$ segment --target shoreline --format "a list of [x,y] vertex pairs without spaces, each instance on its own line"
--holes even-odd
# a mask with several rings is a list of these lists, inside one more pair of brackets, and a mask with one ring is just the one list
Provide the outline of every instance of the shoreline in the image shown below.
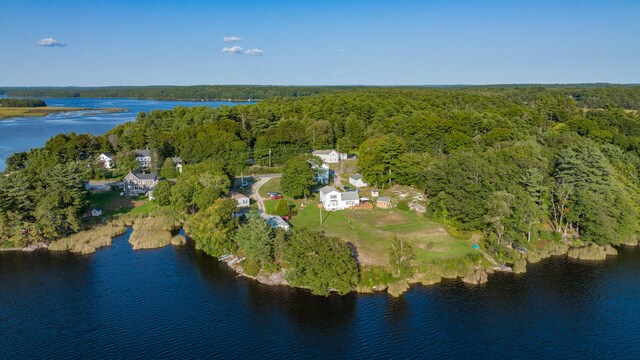
[[102,113],[117,113],[130,111],[125,108],[86,108],[64,107],[46,107],[27,107],[23,108],[15,107],[0,107],[0,121],[14,118],[25,117],[43,117],[48,115],[61,113],[82,111],[86,111]]
[[[357,294],[369,294],[386,291],[391,297],[398,297],[415,285],[429,286],[437,284],[446,279],[453,280],[458,280],[468,285],[475,286],[484,284],[489,281],[489,276],[498,272],[511,273],[518,275],[526,273],[526,264],[536,264],[544,260],[554,257],[565,257],[568,261],[585,262],[599,262],[604,261],[611,256],[617,256],[619,247],[635,247],[640,246],[640,242],[633,242],[621,243],[615,246],[609,244],[600,246],[593,244],[583,246],[573,247],[567,245],[551,248],[545,248],[544,252],[529,253],[516,261],[512,268],[499,270],[498,267],[472,265],[462,271],[451,273],[436,272],[432,273],[418,273],[409,278],[403,279],[387,284],[379,284],[371,286],[359,285],[351,291]],[[224,263],[239,276],[250,279],[269,286],[286,286],[304,289],[304,287],[291,286],[286,280],[286,268],[274,273],[269,273],[262,270],[255,277],[245,273],[241,264],[242,259],[235,255],[232,255],[224,258],[220,256],[217,260]],[[603,252],[598,252],[596,256],[589,257],[584,254],[593,254],[592,248],[599,248]]]
[[[484,257],[476,263],[455,262],[465,258],[454,258],[450,260],[457,266],[453,268],[441,265],[422,268],[415,266],[416,273],[408,278],[401,278],[394,282],[369,285],[359,284],[351,291],[361,295],[386,291],[391,297],[398,297],[416,284],[427,286],[437,284],[446,279],[455,279],[472,286],[481,285],[489,282],[489,276],[499,272],[513,273],[515,275],[526,273],[528,264],[535,264],[552,257],[563,256],[569,261],[584,262],[601,262],[612,256],[617,256],[619,247],[640,247],[640,241],[634,240],[614,245],[608,244],[604,245],[586,244],[578,246],[571,246],[561,243],[555,243],[539,250],[522,254],[511,263],[511,267],[496,266]],[[169,245],[178,246],[186,244],[186,237],[177,233],[168,237],[165,241],[154,241],[142,244],[131,240],[131,235],[145,220],[137,219],[140,223],[137,227],[134,218],[127,221],[110,222],[101,226],[54,241],[49,244],[38,242],[25,247],[0,248],[0,252],[20,252],[27,253],[43,250],[55,252],[64,251],[80,254],[91,254],[101,248],[110,246],[115,238],[131,231],[129,241],[133,251],[145,249],[163,248]],[[286,286],[304,289],[304,287],[292,286],[286,279],[286,269],[282,268],[278,271],[270,273],[262,270],[254,276],[245,273],[242,264],[243,258],[233,254],[213,258],[224,263],[239,276],[250,279],[269,286]]]

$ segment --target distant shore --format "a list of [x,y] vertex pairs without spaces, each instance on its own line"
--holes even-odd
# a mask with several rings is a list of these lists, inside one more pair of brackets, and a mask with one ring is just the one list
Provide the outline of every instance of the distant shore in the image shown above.
[[91,108],[69,107],[55,107],[45,106],[43,107],[0,107],[0,119],[4,119],[16,117],[41,117],[52,114],[64,112],[85,111],[97,111],[105,113],[114,113],[128,111],[124,108]]

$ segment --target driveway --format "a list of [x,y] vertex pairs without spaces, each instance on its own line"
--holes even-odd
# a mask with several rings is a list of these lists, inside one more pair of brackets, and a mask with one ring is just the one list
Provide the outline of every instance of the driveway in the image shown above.
[[258,175],[252,176],[257,180],[252,185],[251,193],[250,198],[254,199],[258,203],[259,211],[264,211],[265,208],[264,203],[265,200],[269,200],[269,198],[264,198],[259,195],[259,190],[261,186],[271,179],[281,177],[282,174],[267,174],[265,175]]

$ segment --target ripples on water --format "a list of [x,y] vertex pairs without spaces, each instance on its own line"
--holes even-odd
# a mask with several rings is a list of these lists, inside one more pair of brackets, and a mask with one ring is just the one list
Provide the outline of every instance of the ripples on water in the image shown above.
[[194,249],[192,245],[133,252],[125,235],[116,239],[112,247],[87,256],[41,252],[33,254],[0,253],[0,357],[99,358],[129,357],[160,358],[182,357],[267,358],[480,358],[636,358],[640,347],[640,251],[634,248],[622,251],[620,256],[600,263],[572,263],[560,257],[530,267],[525,275],[493,275],[487,285],[475,287],[452,281],[429,287],[416,286],[402,297],[392,299],[385,294],[316,297],[303,290],[265,286],[237,276],[214,259]]

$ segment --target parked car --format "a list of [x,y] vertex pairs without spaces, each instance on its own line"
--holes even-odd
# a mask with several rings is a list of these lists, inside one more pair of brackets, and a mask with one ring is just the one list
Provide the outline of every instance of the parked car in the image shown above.
[[279,193],[277,192],[268,192],[269,197],[270,196],[275,195],[279,195]]
[[274,194],[269,197],[274,200],[281,199],[282,199],[282,195],[278,194]]
[[351,187],[347,186],[344,186],[344,190],[348,192],[351,191],[352,191]]
[[286,221],[289,221],[291,218],[291,216],[287,215],[286,216],[282,216],[282,219]]

